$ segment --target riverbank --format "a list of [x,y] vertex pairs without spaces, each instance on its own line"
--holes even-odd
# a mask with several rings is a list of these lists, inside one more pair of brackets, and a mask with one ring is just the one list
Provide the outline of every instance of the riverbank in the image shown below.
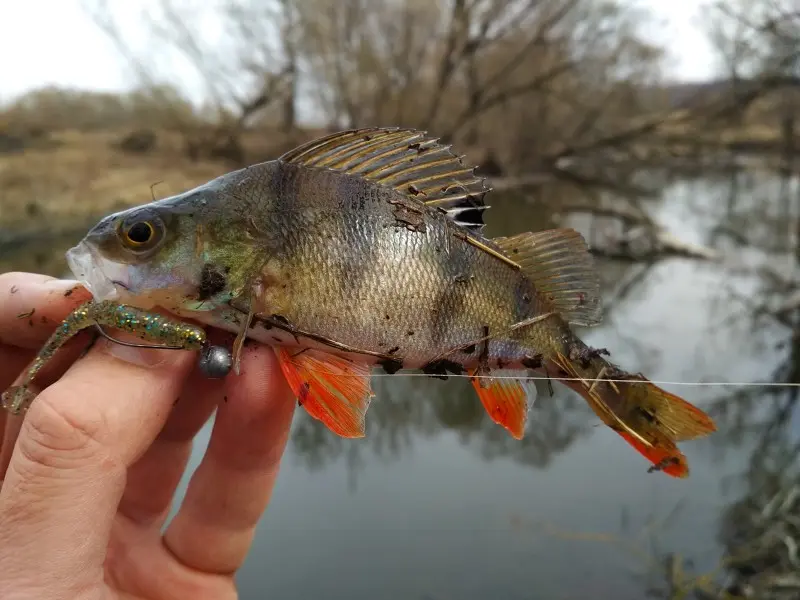
[[[0,135],[0,249],[26,241],[32,242],[47,232],[66,233],[84,228],[85,224],[104,214],[142,203],[153,197],[164,197],[184,191],[240,166],[274,158],[303,141],[322,134],[320,130],[299,131],[289,135],[274,131],[253,131],[242,134],[235,157],[220,152],[206,156],[194,154],[186,135],[176,131],[125,130],[84,132],[68,130],[50,133],[32,132]],[[716,147],[708,136],[687,137],[686,132],[673,131],[664,140],[674,151],[665,156],[662,148],[651,150],[652,140],[631,152],[610,150],[588,158],[562,158],[554,167],[567,172],[588,165],[593,169],[666,169],[674,171],[748,169],[776,170],[786,166],[781,156],[782,143],[778,136],[762,128],[715,140]],[[502,189],[508,181],[528,180],[528,188],[551,181],[559,174],[547,170],[522,176],[506,173],[493,151],[477,147],[458,149],[465,154],[467,161],[482,167],[494,186]],[[756,147],[759,152],[743,155],[737,150]]]

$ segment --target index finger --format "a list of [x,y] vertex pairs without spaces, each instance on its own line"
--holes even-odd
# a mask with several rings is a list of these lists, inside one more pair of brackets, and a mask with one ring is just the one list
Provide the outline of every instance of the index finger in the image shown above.
[[76,308],[91,298],[91,294],[77,281],[59,279],[30,273],[12,272],[0,275],[0,344],[29,349],[37,349],[51,334],[55,326]]

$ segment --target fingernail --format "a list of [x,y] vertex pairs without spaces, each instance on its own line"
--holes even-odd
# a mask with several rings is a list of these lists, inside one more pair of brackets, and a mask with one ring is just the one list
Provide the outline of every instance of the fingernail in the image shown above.
[[106,352],[112,356],[122,361],[141,366],[155,367],[164,364],[167,360],[170,350],[166,350],[151,348],[137,348],[113,342],[109,340],[102,340]]

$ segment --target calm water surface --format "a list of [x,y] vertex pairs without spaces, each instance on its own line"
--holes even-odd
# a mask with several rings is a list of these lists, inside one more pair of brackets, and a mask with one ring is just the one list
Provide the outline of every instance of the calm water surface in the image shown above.
[[[757,414],[768,417],[772,399],[760,391],[746,413],[730,404],[715,436],[682,445],[692,467],[692,477],[683,481],[647,472],[647,463],[614,433],[602,425],[582,400],[556,382],[552,398],[542,384],[524,441],[516,441],[487,417],[467,381],[398,376],[374,378],[376,396],[367,417],[367,438],[360,440],[339,439],[299,409],[273,500],[260,523],[254,547],[238,578],[242,598],[459,599],[643,598],[649,582],[649,552],[673,552],[691,558],[699,571],[713,569],[724,550],[718,535],[722,511],[745,492],[744,472],[759,437],[758,426],[743,432],[742,423]],[[718,248],[726,256],[723,265],[673,257],[650,265],[601,261],[608,308],[603,325],[582,332],[588,344],[609,348],[615,362],[654,380],[679,382],[768,380],[787,354],[788,329],[769,321],[754,322],[746,301],[766,296],[766,279],[753,270],[764,263],[784,272],[797,266],[790,263],[788,217],[797,218],[795,186],[747,175],[734,180],[674,182],[647,209],[682,240]],[[542,228],[541,213],[497,199],[487,215],[490,236]],[[718,408],[730,388],[663,385],[706,409]],[[29,252],[6,256],[4,268],[33,268]],[[199,434],[189,470],[196,468],[208,439],[210,424]],[[645,525],[671,516],[667,524],[651,527],[653,536],[640,536]],[[576,220],[575,226],[587,233],[588,222]],[[640,548],[629,547],[638,536],[644,541]],[[59,253],[74,240],[57,243]],[[618,544],[601,536],[621,536]],[[38,248],[45,262],[52,255]]]

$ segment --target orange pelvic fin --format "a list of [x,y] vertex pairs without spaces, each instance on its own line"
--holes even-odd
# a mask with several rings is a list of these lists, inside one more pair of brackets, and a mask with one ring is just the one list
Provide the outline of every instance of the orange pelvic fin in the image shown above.
[[373,395],[370,384],[370,367],[363,365],[355,364],[337,356],[314,350],[294,352],[284,348],[276,348],[279,363],[286,378],[298,401],[310,415],[324,423],[333,432],[345,438],[357,438],[365,436],[365,416]]
[[479,371],[472,372],[471,382],[478,396],[486,411],[494,422],[504,427],[516,439],[523,439],[529,410],[536,398],[536,389],[533,381],[521,381],[513,376],[525,377],[528,373],[524,371],[500,370],[494,372],[499,378],[485,377],[475,377]]

